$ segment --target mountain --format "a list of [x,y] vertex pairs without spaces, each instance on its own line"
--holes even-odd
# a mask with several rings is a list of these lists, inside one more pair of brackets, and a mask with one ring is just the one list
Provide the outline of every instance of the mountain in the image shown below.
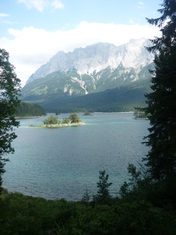
[[136,76],[132,77],[133,80],[137,79],[137,75],[139,71],[143,67],[153,62],[153,58],[152,54],[147,51],[144,47],[149,45],[149,41],[143,38],[138,40],[130,40],[130,42],[120,46],[116,46],[112,44],[106,43],[99,43],[82,48],[77,48],[72,52],[64,53],[63,51],[59,51],[56,55],[52,57],[48,63],[43,65],[33,74],[29,78],[27,82],[28,83],[40,78],[46,77],[47,75],[52,73],[58,71],[62,73],[66,73],[70,71],[76,71],[80,75],[87,74],[94,77],[98,81],[101,75],[100,72],[106,70],[104,69],[110,68],[112,72],[119,67],[124,67],[128,72],[131,68],[135,68]]
[[[62,99],[62,106],[67,105],[67,102],[72,103],[73,100],[82,100],[83,96],[87,95],[86,99],[90,99],[92,93],[103,92],[117,88],[117,90],[122,90],[122,87],[133,85],[137,82],[141,84],[150,77],[149,69],[151,69],[153,65],[153,55],[148,52],[144,47],[149,46],[149,41],[145,39],[141,39],[137,40],[131,40],[130,42],[120,46],[116,46],[108,43],[100,43],[89,46],[85,48],[78,48],[71,52],[65,53],[61,51],[51,58],[47,64],[41,66],[34,74],[30,76],[25,86],[22,90],[22,100],[30,102],[36,102],[43,106],[48,107],[50,110],[53,102],[56,104],[58,99],[58,106]],[[55,104],[55,108],[57,108]]]

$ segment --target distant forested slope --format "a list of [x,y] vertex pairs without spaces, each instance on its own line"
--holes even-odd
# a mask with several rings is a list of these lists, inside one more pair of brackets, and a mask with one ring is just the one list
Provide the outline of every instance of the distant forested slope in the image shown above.
[[[45,95],[41,95],[40,100],[36,101],[48,112],[56,112],[61,113],[86,111],[93,112],[117,112],[134,111],[134,107],[142,107],[146,106],[144,94],[150,92],[150,86],[149,88],[150,80],[146,80],[133,83],[129,85],[125,86],[120,86],[117,88],[95,93],[82,96],[73,96],[75,97],[70,96],[60,97],[56,94],[48,95],[46,100],[44,96]],[[28,102],[34,102],[34,100],[28,97]]]
[[37,104],[33,104],[24,102],[20,102],[19,106],[17,108],[15,115],[18,117],[23,117],[38,116],[46,115],[46,113],[44,109],[45,108],[43,108]]

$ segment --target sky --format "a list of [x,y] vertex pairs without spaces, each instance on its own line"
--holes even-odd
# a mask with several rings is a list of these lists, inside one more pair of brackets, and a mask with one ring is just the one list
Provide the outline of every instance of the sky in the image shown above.
[[147,22],[146,18],[156,18],[160,15],[157,10],[161,8],[162,0],[86,0],[0,0],[0,48],[4,49],[8,52],[10,57],[9,61],[15,66],[15,70],[17,77],[21,79],[21,86],[23,87],[30,76],[42,65],[46,63],[59,51],[67,52],[72,51],[76,48],[83,47],[100,42],[108,42],[118,46],[127,42],[131,39],[148,38],[150,39],[159,35],[159,29],[151,25]]

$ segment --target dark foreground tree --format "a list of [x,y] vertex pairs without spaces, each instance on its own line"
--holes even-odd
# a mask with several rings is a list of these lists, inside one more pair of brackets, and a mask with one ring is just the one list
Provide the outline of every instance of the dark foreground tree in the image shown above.
[[97,195],[94,196],[94,200],[101,203],[106,203],[109,198],[110,198],[109,189],[109,187],[113,184],[108,182],[109,175],[108,174],[107,175],[105,170],[101,171],[99,171],[99,182],[97,182],[97,189],[98,187]]
[[20,81],[16,76],[15,72],[14,71],[14,67],[9,61],[9,54],[4,49],[0,49],[0,195],[1,193],[1,189],[2,181],[1,176],[3,172],[4,174],[4,165],[7,160],[5,156],[6,154],[15,152],[11,144],[12,142],[16,137],[16,135],[13,128],[19,126],[19,122],[15,120],[14,113],[15,115],[16,108],[19,103],[18,94],[19,96],[20,86]]
[[152,178],[158,181],[165,179],[176,173],[176,0],[164,0],[162,4],[162,9],[158,10],[161,14],[161,17],[154,19],[147,19],[149,23],[158,26],[161,32],[161,37],[157,37],[153,40],[151,40],[152,46],[148,48],[148,50],[155,53],[155,57],[154,61],[155,65],[155,69],[151,71],[152,75],[152,84],[151,86],[152,92],[146,95],[148,107],[143,110],[148,114],[150,114],[149,118],[151,127],[149,129],[149,135],[145,137],[145,144],[151,148],[147,156],[143,159]]

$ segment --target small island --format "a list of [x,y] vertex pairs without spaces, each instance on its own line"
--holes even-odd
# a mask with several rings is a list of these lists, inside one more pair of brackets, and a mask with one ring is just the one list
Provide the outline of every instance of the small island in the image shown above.
[[40,124],[36,126],[32,125],[29,126],[32,127],[37,127],[54,128],[58,128],[63,127],[74,126],[85,125],[85,123],[79,118],[81,117],[78,117],[76,113],[72,113],[74,114],[69,114],[71,115],[67,118],[63,118],[62,121],[58,121],[58,116],[52,116],[52,115],[48,117],[48,118],[43,121],[43,124]]
[[90,116],[92,114],[88,111],[85,111],[84,114],[84,116]]
[[133,114],[135,119],[149,119],[147,118],[151,115],[149,114],[148,114],[141,110],[143,109],[139,108],[135,108],[134,114]]

